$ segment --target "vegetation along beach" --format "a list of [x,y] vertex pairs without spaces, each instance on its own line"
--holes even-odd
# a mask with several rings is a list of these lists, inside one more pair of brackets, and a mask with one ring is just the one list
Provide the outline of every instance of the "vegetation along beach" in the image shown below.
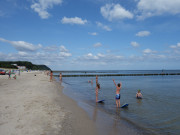
[[180,36],[180,0],[0,0],[0,135],[180,135],[180,119],[179,115],[180,109]]

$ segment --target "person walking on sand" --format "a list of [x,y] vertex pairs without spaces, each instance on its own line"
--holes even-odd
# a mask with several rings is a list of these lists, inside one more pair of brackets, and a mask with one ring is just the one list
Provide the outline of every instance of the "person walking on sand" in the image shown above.
[[114,83],[116,87],[116,98],[115,96],[116,102],[116,107],[120,107],[120,91],[122,86],[121,82],[116,85],[115,81],[113,80]]
[[50,83],[52,81],[53,71],[51,71],[50,74]]
[[95,91],[96,93],[96,104],[98,101],[98,91],[100,88],[100,84],[98,83],[97,82]]
[[20,72],[21,72],[19,68],[18,73],[19,77],[20,76]]
[[10,69],[8,75],[9,75],[8,79],[11,79],[11,70]]
[[62,80],[62,73],[60,73],[59,78],[61,82]]

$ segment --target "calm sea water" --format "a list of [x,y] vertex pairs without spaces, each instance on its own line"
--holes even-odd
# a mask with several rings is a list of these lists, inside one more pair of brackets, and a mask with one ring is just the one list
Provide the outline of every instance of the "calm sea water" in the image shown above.
[[[105,99],[105,103],[103,105],[99,105],[98,109],[102,110],[106,113],[112,115],[116,119],[122,119],[138,127],[151,132],[155,134],[175,134],[180,135],[180,117],[179,113],[180,109],[180,76],[176,75],[168,76],[117,76],[99,77],[99,82],[101,86],[99,93],[99,99]],[[63,85],[65,88],[64,92],[69,96],[74,99],[78,101],[80,100],[86,103],[91,106],[97,107],[95,104],[95,77],[63,77]],[[113,78],[116,83],[122,82],[121,97],[121,104],[128,103],[129,105],[128,109],[121,109],[121,113],[116,114],[115,93],[116,88],[112,80]],[[144,71],[113,71],[120,73],[143,73],[158,73],[162,71],[158,70],[148,71],[142,70]],[[140,100],[136,99],[135,96],[138,89],[140,89],[144,99]],[[169,73],[180,73],[180,71],[176,70],[167,71]],[[104,71],[99,73],[101,74],[106,73],[113,73],[108,71]],[[78,74],[78,72],[69,72],[71,73],[65,72],[71,74]],[[93,78],[93,84],[87,82]],[[90,72],[93,73],[98,73],[98,71],[94,72]]]

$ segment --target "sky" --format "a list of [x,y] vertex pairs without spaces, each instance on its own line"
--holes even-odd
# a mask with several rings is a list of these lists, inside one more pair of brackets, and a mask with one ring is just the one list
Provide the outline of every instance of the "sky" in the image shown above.
[[180,0],[0,0],[0,61],[29,61],[35,64],[45,64],[53,70],[143,70],[180,69]]

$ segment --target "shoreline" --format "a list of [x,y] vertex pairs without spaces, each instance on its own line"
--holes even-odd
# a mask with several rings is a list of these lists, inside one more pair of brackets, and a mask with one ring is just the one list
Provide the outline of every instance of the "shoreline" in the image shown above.
[[47,134],[56,135],[60,134],[65,135],[83,135],[85,134],[90,135],[92,134],[97,135],[96,128],[92,120],[90,120],[86,112],[81,108],[71,99],[62,93],[62,85],[61,87],[57,81],[49,82],[49,76],[44,75],[43,72],[31,72],[29,73],[21,73],[21,76],[17,76],[16,80],[12,79],[8,80],[8,75],[0,76],[0,134],[13,135],[11,134],[25,135],[23,134],[30,135],[43,135]]

